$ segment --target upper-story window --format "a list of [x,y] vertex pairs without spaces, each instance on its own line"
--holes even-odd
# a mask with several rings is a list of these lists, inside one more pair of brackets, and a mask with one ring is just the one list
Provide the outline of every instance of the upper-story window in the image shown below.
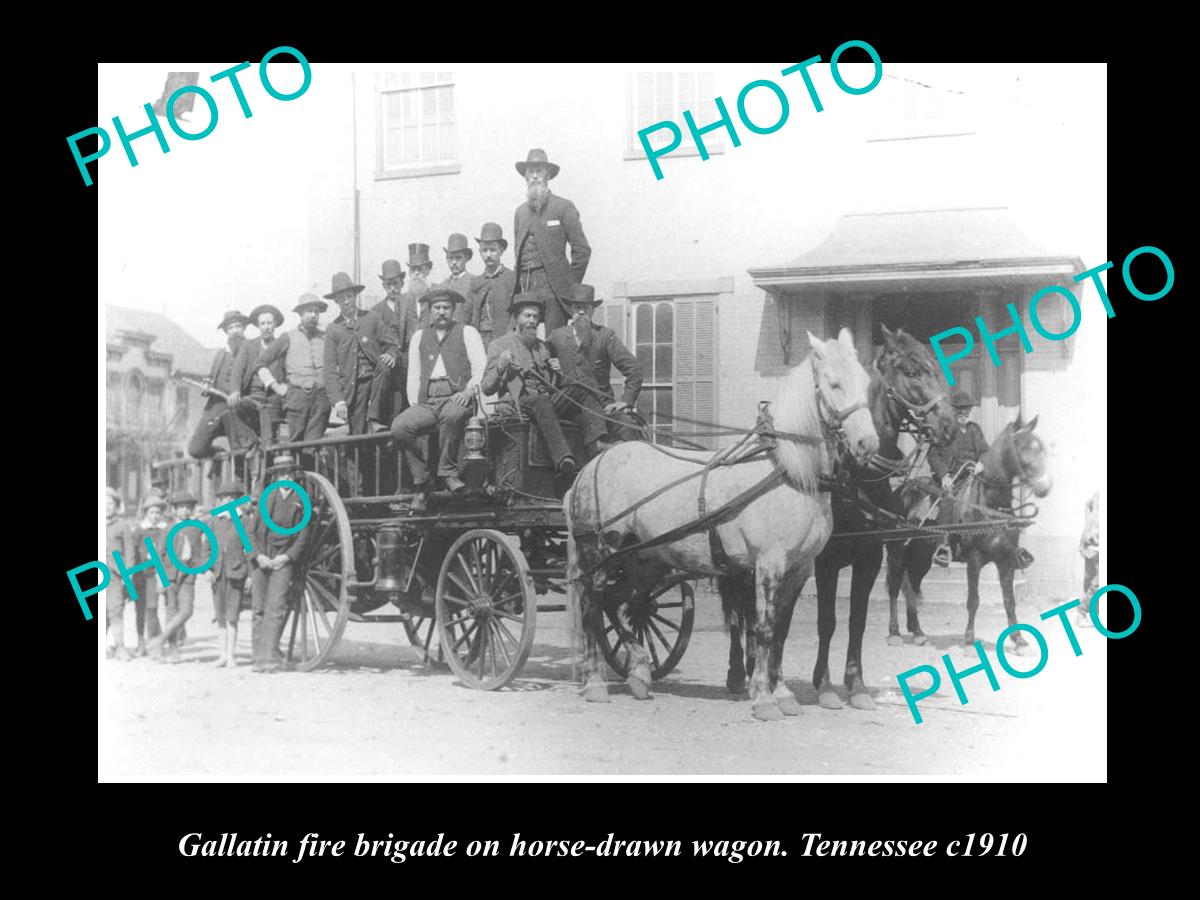
[[453,74],[449,72],[390,72],[378,74],[378,178],[405,177],[456,172],[460,170],[457,155],[457,131]]
[[[628,131],[627,158],[645,159],[645,152],[637,131],[663,121],[673,121],[684,134],[680,146],[666,156],[698,155],[697,147],[691,137],[683,117],[684,110],[690,112],[698,129],[717,121],[713,72],[638,72],[629,74],[627,89]],[[703,135],[704,146],[710,155],[724,152],[725,131],[719,128]],[[647,136],[652,148],[657,150],[670,144],[671,131],[660,128]]]

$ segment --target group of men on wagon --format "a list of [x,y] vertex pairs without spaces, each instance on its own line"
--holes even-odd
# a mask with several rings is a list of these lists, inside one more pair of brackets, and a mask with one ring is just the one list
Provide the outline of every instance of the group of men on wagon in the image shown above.
[[[225,432],[235,448],[276,442],[278,423],[286,422],[288,440],[303,441],[321,438],[332,421],[345,424],[350,434],[390,431],[405,455],[419,506],[438,478],[452,493],[466,489],[458,471],[459,447],[478,392],[499,397],[498,412],[517,411],[536,422],[559,473],[571,474],[582,461],[573,457],[559,421],[561,417],[578,421],[590,456],[607,446],[610,431],[618,438],[632,436],[621,415],[634,407],[642,384],[642,367],[611,330],[590,321],[599,300],[591,286],[583,283],[591,252],[574,203],[550,192],[549,183],[561,169],[537,148],[515,167],[526,182],[527,198],[514,213],[515,270],[501,262],[509,246],[499,223],[485,223],[475,240],[485,267],[480,275],[466,271],[474,253],[465,234],[451,234],[444,249],[450,277],[431,285],[428,244],[408,244],[407,274],[398,259],[384,260],[379,277],[387,296],[370,310],[358,309],[358,296],[365,288],[343,272],[335,273],[328,295],[303,294],[293,311],[301,317],[297,329],[280,333],[285,317],[277,307],[264,303],[245,316],[234,309],[217,326],[227,334],[228,348],[217,352],[210,375],[213,392],[189,444],[189,454],[198,460],[213,454],[213,438]],[[432,474],[424,436],[437,432],[439,456]],[[613,365],[625,376],[623,396],[615,399],[609,378]],[[330,299],[340,313],[324,330],[318,322]],[[258,337],[245,339],[247,325],[257,326]]]

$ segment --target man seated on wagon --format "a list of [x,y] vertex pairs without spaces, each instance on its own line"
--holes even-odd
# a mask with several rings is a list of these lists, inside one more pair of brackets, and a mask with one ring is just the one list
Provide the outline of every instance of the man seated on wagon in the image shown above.
[[[642,386],[643,374],[641,365],[610,328],[592,322],[593,311],[604,301],[596,298],[593,286],[585,284],[572,285],[570,301],[573,321],[554,330],[547,338],[552,354],[560,360],[563,378],[568,382],[577,381],[603,395],[607,430],[622,440],[637,440],[641,435],[632,425],[619,425],[614,421],[626,411],[634,409]],[[616,402],[610,379],[614,365],[625,378],[622,399]]]
[[[938,514],[938,525],[952,524],[955,520],[954,488],[963,481],[956,478],[961,471],[969,471],[978,475],[984,467],[979,461],[989,448],[980,426],[969,420],[974,401],[964,390],[956,390],[950,399],[954,409],[957,428],[954,437],[945,447],[931,446],[927,459],[935,481],[940,486],[942,493]],[[953,556],[954,561],[960,561],[957,551],[957,542],[950,542],[948,535],[935,551],[934,562],[940,566],[947,566]]]
[[544,310],[544,302],[539,295],[524,293],[512,297],[510,313],[515,325],[512,330],[491,342],[482,387],[486,395],[498,394],[533,419],[542,435],[559,474],[572,474],[578,468],[559,422],[559,416],[579,421],[589,454],[594,455],[609,446],[603,438],[607,432],[598,397],[579,383],[559,388],[562,366],[548,344],[537,337],[537,328]]
[[472,406],[474,392],[484,374],[486,355],[479,333],[472,327],[454,321],[455,306],[466,299],[456,291],[437,288],[426,294],[430,315],[430,326],[416,331],[409,346],[408,395],[413,403],[392,422],[392,436],[405,453],[414,482],[414,509],[424,508],[426,494],[433,488],[422,436],[436,431],[439,436],[438,474],[447,489],[457,493],[467,488],[458,475],[459,449]]

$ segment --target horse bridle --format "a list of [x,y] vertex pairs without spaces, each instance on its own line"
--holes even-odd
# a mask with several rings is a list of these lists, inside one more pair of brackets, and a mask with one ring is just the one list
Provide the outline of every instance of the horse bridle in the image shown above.
[[844,430],[844,422],[853,414],[861,409],[869,409],[868,402],[859,402],[845,409],[839,410],[834,405],[824,394],[821,389],[821,382],[815,358],[812,362],[814,386],[818,408],[818,417],[827,436],[832,434],[838,443],[846,443],[847,439]]

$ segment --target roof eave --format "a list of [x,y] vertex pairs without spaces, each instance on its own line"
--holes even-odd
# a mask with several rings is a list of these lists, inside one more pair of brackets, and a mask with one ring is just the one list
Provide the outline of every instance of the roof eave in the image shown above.
[[872,265],[838,266],[788,266],[752,268],[747,270],[758,287],[782,286],[826,285],[839,283],[890,282],[914,280],[952,280],[976,278],[1039,278],[1065,275],[1072,278],[1085,270],[1080,257],[1034,257],[977,261],[937,262],[912,262]]

